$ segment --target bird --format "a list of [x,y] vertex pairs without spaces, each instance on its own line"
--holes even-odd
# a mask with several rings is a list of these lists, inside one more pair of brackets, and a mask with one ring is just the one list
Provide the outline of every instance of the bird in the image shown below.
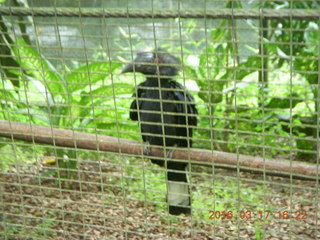
[[178,215],[183,214],[187,215],[191,214],[191,205],[190,188],[187,173],[188,163],[170,160],[175,147],[192,147],[192,141],[193,129],[197,124],[197,114],[198,114],[193,96],[180,84],[172,79],[179,73],[181,63],[178,58],[161,48],[157,48],[151,51],[138,52],[134,60],[123,67],[122,73],[134,72],[144,74],[147,80],[138,85],[133,96],[133,100],[130,107],[130,119],[134,121],[139,121],[142,138],[145,145],[144,154],[150,154],[150,146],[154,145],[171,148],[167,152],[166,159],[151,159],[151,162],[160,166],[166,168],[166,178],[168,211],[172,215]]

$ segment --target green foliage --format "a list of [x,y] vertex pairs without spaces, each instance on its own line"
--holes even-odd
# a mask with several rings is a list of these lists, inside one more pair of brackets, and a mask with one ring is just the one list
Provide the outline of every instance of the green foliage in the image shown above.
[[[249,186],[243,183],[237,179],[229,179],[225,181],[220,181],[222,180],[218,178],[214,180],[212,176],[206,176],[204,174],[200,182],[205,184],[201,186],[196,186],[197,190],[193,193],[192,200],[193,198],[194,215],[197,219],[201,219],[204,221],[213,221],[210,219],[208,219],[208,215],[209,210],[218,211],[232,211],[234,214],[246,208],[259,209],[263,206],[264,199],[263,194],[266,194],[271,191],[267,188],[260,185],[253,186]],[[269,207],[272,208],[272,205]],[[239,206],[239,202],[241,203]]]
[[270,102],[265,106],[266,109],[271,108],[271,109],[274,108],[288,109],[293,108],[299,103],[303,101],[302,99],[295,99],[299,97],[300,96],[296,93],[293,93],[291,97],[289,94],[289,96],[282,98],[284,97],[277,97],[271,98]]
[[[241,153],[251,153],[261,154],[260,149],[265,146],[266,156],[270,157],[282,155],[286,156],[289,130],[286,124],[293,117],[292,121],[298,120],[302,117],[312,118],[316,126],[317,118],[318,80],[319,62],[318,58],[319,52],[319,27],[317,23],[309,21],[298,20],[278,22],[269,20],[268,24],[276,31],[266,33],[266,38],[261,37],[261,43],[267,52],[263,56],[256,53],[260,50],[247,46],[254,52],[250,56],[240,59],[236,57],[239,51],[237,44],[232,42],[237,38],[237,33],[230,28],[229,21],[221,21],[220,25],[211,31],[210,36],[203,51],[199,56],[199,65],[187,67],[183,77],[196,79],[200,90],[198,94],[201,100],[201,116],[199,120],[199,129],[195,134],[200,141],[195,142],[195,147],[215,148],[230,151],[240,150]],[[269,65],[271,69],[280,69],[276,71],[269,71],[264,84],[258,78],[262,68]],[[269,3],[259,3],[254,7],[262,7],[283,8],[287,6],[275,2]],[[295,3],[294,8],[313,8],[312,3],[301,6],[301,3]],[[303,127],[297,127],[293,133],[298,135],[303,131]],[[280,148],[276,147],[281,139],[284,146]],[[314,103],[305,100],[305,98],[314,98]],[[312,108],[314,108],[314,114],[306,114]],[[302,144],[297,144],[296,149],[298,153]],[[310,88],[300,87],[306,84],[310,84]],[[251,31],[257,31],[253,25]],[[293,29],[290,35],[289,27]],[[312,136],[316,136],[316,130]],[[300,43],[305,43],[304,47]],[[262,133],[266,137],[261,137]]]
[[224,40],[227,40],[228,33],[226,27],[226,21],[222,21],[221,25],[214,30],[210,34],[213,45],[210,44],[203,52],[199,57],[199,72],[198,76],[194,76],[201,80],[197,81],[197,83],[200,88],[199,96],[203,101],[211,103],[220,103],[222,100],[222,91],[225,84],[228,79],[225,72],[225,68],[228,64],[228,49],[230,49],[227,44],[224,43]]
[[62,77],[60,77],[56,70],[48,60],[43,56],[42,56],[35,50],[31,47],[21,38],[17,38],[16,43],[12,48],[17,61],[20,65],[26,72],[27,76],[37,79],[43,84],[50,93],[60,93],[62,97],[66,97],[67,93],[65,87],[64,88],[65,83]]
[[107,74],[112,72],[116,69],[120,67],[120,64],[116,63],[104,62],[91,62],[93,63],[89,63],[86,65],[82,66],[66,75],[65,79],[68,84],[68,89],[70,92],[74,92],[78,90],[82,90],[84,87],[95,84],[96,83],[105,79]]
[[42,219],[40,220],[36,221],[40,223],[36,224],[33,221],[33,227],[31,228],[24,225],[20,225],[15,223],[16,222],[10,222],[5,224],[5,227],[2,232],[2,236],[4,236],[4,239],[16,239],[17,236],[21,236],[21,238],[28,236],[28,238],[38,238],[42,239],[52,235],[52,227],[55,223],[55,219]]
[[[13,145],[11,140],[4,143],[0,144],[0,151],[4,153],[1,158],[0,165],[0,169],[7,169],[13,166],[20,166],[24,164],[30,164],[37,160],[36,159],[35,155],[32,149],[28,148],[30,147],[19,146],[19,143],[17,144],[18,146]],[[38,155],[39,155],[43,154],[39,150]]]
[[[3,119],[9,119],[13,121],[27,122],[30,120],[34,123],[50,126],[54,126],[62,128],[69,128],[80,129],[84,127],[94,129],[98,126],[102,129],[129,129],[133,123],[120,122],[114,125],[120,119],[126,119],[128,114],[126,109],[124,112],[122,96],[132,95],[133,89],[132,84],[126,83],[121,83],[113,77],[113,72],[120,67],[120,63],[108,62],[97,62],[89,63],[65,74],[65,76],[61,76],[49,61],[30,46],[23,39],[17,38],[17,44],[13,46],[12,51],[16,60],[24,71],[16,72],[24,83],[18,90],[12,85],[10,81],[4,81],[0,83],[5,90],[0,92],[1,102],[3,108],[8,110],[3,112]],[[58,176],[70,178],[77,166],[76,161],[76,154],[74,150],[56,150],[59,161],[59,168],[66,170],[60,172]],[[28,95],[23,94],[24,89],[29,89]],[[17,114],[9,114],[15,112]]]
[[316,56],[319,52],[320,47],[319,44],[320,37],[319,30],[319,25],[314,22],[309,22],[307,27],[304,33],[304,38],[307,45],[306,46],[304,51],[307,52],[311,53]]
[[[210,223],[214,220],[209,219],[209,210],[221,211],[231,211],[235,213],[246,208],[254,209],[258,211],[265,204],[264,200],[264,196],[270,193],[270,189],[262,185],[249,185],[242,182],[237,179],[221,179],[218,174],[217,177],[213,176],[207,167],[197,167],[196,172],[200,172],[203,174],[192,177],[193,190],[192,193],[192,206],[194,219],[200,224],[204,222]],[[166,183],[165,170],[153,164],[147,159],[128,158],[124,159],[112,153],[110,156],[116,164],[123,166],[122,184],[126,192],[126,198],[143,203],[147,208],[149,204],[153,204],[156,210],[160,213],[167,212],[166,193]],[[168,219],[166,215],[162,221],[168,221],[172,223],[179,221],[179,217],[171,216]],[[110,179],[110,183],[115,185],[120,183],[120,179]],[[108,193],[105,197],[105,201],[111,201],[112,193]],[[272,204],[268,205],[268,209],[273,209]]]

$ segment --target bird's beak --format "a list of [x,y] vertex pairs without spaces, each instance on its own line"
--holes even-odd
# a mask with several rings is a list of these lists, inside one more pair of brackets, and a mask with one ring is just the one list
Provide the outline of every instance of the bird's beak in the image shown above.
[[128,64],[122,69],[121,73],[133,72],[133,65],[132,64]]

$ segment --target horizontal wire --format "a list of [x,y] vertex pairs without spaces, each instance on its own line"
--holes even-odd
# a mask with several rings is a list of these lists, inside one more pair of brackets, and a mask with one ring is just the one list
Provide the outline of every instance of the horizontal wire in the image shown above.
[[39,16],[44,17],[86,17],[121,18],[173,18],[216,19],[259,19],[263,18],[276,19],[301,19],[306,20],[319,19],[320,13],[320,9],[284,9],[280,10],[270,9],[209,9],[183,10],[174,10],[170,9],[152,10],[130,9],[128,12],[126,9],[112,8],[114,9],[100,8],[43,8],[35,7],[31,8],[13,7],[0,7],[0,15],[11,16],[30,16],[35,17]]

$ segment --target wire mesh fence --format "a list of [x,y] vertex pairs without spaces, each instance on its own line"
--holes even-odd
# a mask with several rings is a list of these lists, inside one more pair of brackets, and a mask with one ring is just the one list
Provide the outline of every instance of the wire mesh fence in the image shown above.
[[216,0],[200,1],[48,1],[0,1],[0,71],[1,77],[0,110],[0,239],[320,239],[319,192],[319,125],[320,77],[319,66],[320,46],[319,23],[320,18],[319,1],[257,1]]

